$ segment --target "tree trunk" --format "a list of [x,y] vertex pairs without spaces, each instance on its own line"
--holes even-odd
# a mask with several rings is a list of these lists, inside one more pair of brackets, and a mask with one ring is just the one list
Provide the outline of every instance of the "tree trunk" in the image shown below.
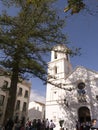
[[3,122],[4,126],[8,118],[11,118],[9,117],[13,118],[15,106],[16,98],[17,87],[18,79],[18,68],[16,67],[14,68],[13,69],[12,73],[13,73],[11,78],[11,82],[9,92],[8,100],[6,109],[5,114],[4,120]]

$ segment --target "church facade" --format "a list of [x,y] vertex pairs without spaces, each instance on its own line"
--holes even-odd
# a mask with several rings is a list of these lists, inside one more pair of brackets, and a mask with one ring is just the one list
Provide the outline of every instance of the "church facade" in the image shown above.
[[76,127],[76,121],[79,121],[81,124],[85,122],[91,122],[92,119],[98,119],[98,111],[97,113],[98,107],[98,73],[94,71],[88,69],[82,66],[79,66],[74,69],[72,69],[72,66],[70,62],[69,56],[70,55],[66,54],[67,48],[63,45],[59,45],[55,47],[54,47],[51,53],[51,60],[48,64],[48,80],[52,83],[47,83],[46,98],[46,119],[47,117],[50,121],[52,119],[56,125],[56,126],[55,130],[60,130],[60,126],[59,121],[63,121],[63,124],[64,130],[74,130]]

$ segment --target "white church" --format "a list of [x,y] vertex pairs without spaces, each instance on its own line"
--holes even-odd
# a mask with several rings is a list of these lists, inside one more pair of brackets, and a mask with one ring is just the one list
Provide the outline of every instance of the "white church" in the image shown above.
[[78,121],[81,123],[85,122],[89,122],[93,119],[98,119],[98,72],[93,71],[86,68],[82,66],[79,66],[74,69],[72,69],[72,66],[70,62],[69,55],[65,53],[61,53],[63,52],[67,50],[67,49],[64,45],[60,44],[60,45],[54,47],[52,51],[51,52],[51,60],[48,64],[48,78],[51,83],[47,83],[46,98],[46,119],[47,117],[50,121],[52,119],[56,126],[55,130],[60,130],[60,128],[59,121],[62,120],[65,122],[63,124],[64,130],[75,130],[76,126],[76,121]]

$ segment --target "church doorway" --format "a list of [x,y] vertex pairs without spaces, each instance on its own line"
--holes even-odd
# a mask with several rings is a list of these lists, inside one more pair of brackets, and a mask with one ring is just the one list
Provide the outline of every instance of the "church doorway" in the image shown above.
[[78,118],[80,123],[86,122],[90,122],[91,121],[90,110],[86,107],[80,107],[78,111]]

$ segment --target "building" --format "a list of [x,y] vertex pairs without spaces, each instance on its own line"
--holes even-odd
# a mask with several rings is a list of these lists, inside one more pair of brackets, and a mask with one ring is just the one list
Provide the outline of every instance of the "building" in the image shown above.
[[44,118],[45,120],[45,104],[37,101],[33,101],[29,103],[29,105],[28,116],[30,120],[39,119],[43,120]]
[[[28,81],[24,81],[20,83],[18,83],[17,88],[16,101],[14,113],[14,119],[20,119],[27,118],[28,112],[28,108],[30,93],[31,83],[27,82]],[[1,75],[0,78],[0,125],[2,125],[4,119],[7,103],[7,101],[9,96],[9,92],[10,84],[11,82],[9,77]]]
[[55,130],[59,130],[60,128],[59,122],[60,120],[64,120],[63,127],[66,129],[70,130],[74,130],[76,126],[76,121],[79,121],[80,123],[89,122],[93,119],[95,118],[98,119],[98,111],[97,113],[98,107],[98,72],[93,71],[86,68],[82,66],[79,66],[74,69],[72,69],[72,66],[70,62],[69,55],[67,54],[66,53],[67,48],[63,45],[59,45],[55,47],[54,47],[51,53],[51,60],[48,64],[48,78],[51,83],[52,84],[47,83],[46,100],[46,118],[50,119],[49,120],[53,119],[54,123],[55,121],[56,126]]

